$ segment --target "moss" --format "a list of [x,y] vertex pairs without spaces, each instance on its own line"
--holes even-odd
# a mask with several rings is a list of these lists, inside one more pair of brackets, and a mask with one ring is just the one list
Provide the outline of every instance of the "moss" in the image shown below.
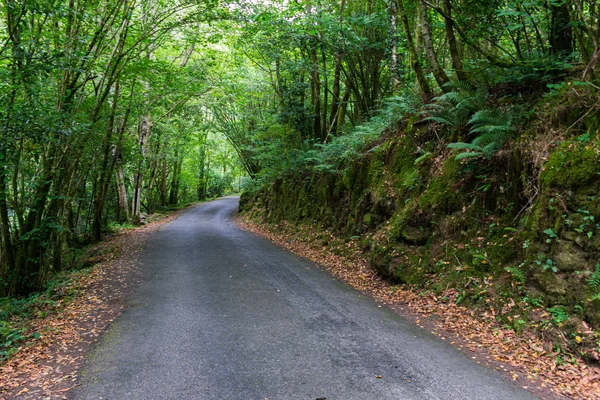
[[255,200],[256,194],[255,192],[245,191],[240,195],[239,206],[238,205],[239,212],[249,211],[251,208]]
[[414,163],[416,159],[414,146],[407,143],[407,139],[404,139],[397,142],[393,147],[390,153],[390,159],[387,164],[388,164],[391,171],[396,174],[403,174],[415,167]]
[[545,186],[550,187],[576,188],[581,187],[594,180],[600,178],[600,156],[598,149],[600,144],[597,139],[589,143],[579,140],[574,140],[568,141],[560,145],[550,156],[544,167],[544,170],[541,176],[541,181]]
[[502,237],[495,240],[489,245],[485,249],[491,264],[497,269],[503,271],[504,267],[520,259],[521,259],[522,245],[519,240],[515,240],[509,241],[508,234],[507,237]]
[[[352,237],[366,233],[360,240],[365,255],[382,275],[391,279],[442,292],[451,287],[457,288],[474,303],[486,296],[493,297],[500,283],[491,283],[485,294],[482,282],[490,276],[509,278],[504,267],[524,264],[520,268],[527,276],[522,290],[534,290],[550,306],[558,304],[584,304],[585,320],[600,327],[600,302],[592,304],[587,286],[591,260],[596,260],[600,245],[600,229],[588,222],[583,233],[578,231],[584,222],[582,210],[600,222],[600,135],[582,135],[557,146],[550,156],[540,178],[540,193],[531,204],[524,195],[524,187],[531,184],[533,177],[526,146],[508,146],[492,160],[461,162],[448,154],[443,143],[425,142],[428,132],[424,129],[422,137],[417,137],[419,128],[391,137],[374,150],[367,151],[357,160],[346,165],[342,174],[322,172],[291,174],[263,190],[252,199],[245,195],[240,203],[269,215],[270,222],[300,222],[328,229],[340,237]],[[535,121],[533,125],[523,126],[529,141],[535,141],[538,133],[552,124],[547,121]],[[595,132],[599,118],[591,115],[574,128]],[[415,139],[431,156],[416,165]],[[552,121],[569,121],[568,127],[582,115],[568,115],[569,109]],[[536,263],[540,255],[555,262],[556,272]],[[547,243],[546,229],[551,229],[558,236]],[[517,227],[516,217],[524,217]],[[560,123],[554,123],[552,129],[561,127]],[[511,277],[507,287],[515,282]],[[592,238],[586,235],[593,229]]]
[[459,178],[460,163],[452,157],[446,160],[442,168],[441,174],[433,179],[426,190],[419,199],[419,205],[422,210],[439,210],[445,214],[449,214],[460,209],[465,204],[464,195],[457,191],[457,187]]

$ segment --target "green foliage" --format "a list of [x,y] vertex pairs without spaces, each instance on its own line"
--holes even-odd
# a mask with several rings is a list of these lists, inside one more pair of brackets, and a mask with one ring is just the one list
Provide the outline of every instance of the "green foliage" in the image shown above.
[[600,142],[600,137],[597,133],[593,136],[588,134],[584,134],[572,140],[568,140],[560,145],[550,156],[544,167],[541,177],[542,182],[548,186],[558,186],[568,188],[582,187],[600,177],[600,155],[597,150]]
[[513,112],[506,108],[486,108],[488,97],[487,91],[481,86],[476,89],[466,82],[450,82],[444,87],[449,91],[435,98],[433,103],[424,106],[421,114],[430,115],[422,120],[437,123],[449,127],[454,135],[459,135],[468,129],[467,137],[475,137],[470,143],[462,142],[451,143],[447,146],[454,150],[467,150],[455,156],[457,160],[480,157],[491,158],[504,144],[516,130],[513,125]]
[[569,320],[569,316],[565,307],[563,306],[556,306],[552,307],[547,309],[547,310],[550,314],[552,317],[553,322],[557,325],[562,325]]
[[588,279],[588,283],[592,289],[596,292],[600,292],[600,263],[596,263],[594,271]]
[[545,253],[538,253],[534,262],[537,266],[541,266],[542,267],[544,271],[551,271],[557,274],[558,270],[558,269],[551,258],[548,258]]
[[549,237],[546,239],[546,243],[550,243],[555,240],[558,240],[558,236],[556,234],[552,229],[549,228],[543,231],[543,233]]
[[478,111],[484,109],[488,96],[486,89],[482,87],[475,88],[466,82],[450,82],[444,86],[449,91],[435,98],[432,103],[424,106],[421,115],[429,115],[423,121],[435,122],[447,126],[453,130],[460,132],[466,128],[472,118],[473,113]]
[[505,143],[511,136],[516,131],[512,124],[510,112],[506,110],[494,109],[485,109],[476,112],[467,123],[472,126],[468,134],[472,136],[479,135],[469,143],[460,142],[448,144],[448,148],[455,150],[468,150],[455,156],[457,160],[468,158],[483,157],[490,159]]
[[522,264],[518,266],[509,266],[505,267],[505,270],[511,274],[511,276],[521,284],[525,284],[526,280],[526,276],[524,271],[521,268]]
[[405,116],[416,111],[416,98],[409,96],[395,97],[387,99],[381,109],[368,121],[352,128],[347,133],[343,133],[336,136],[330,135],[326,143],[320,143],[313,140],[306,140],[300,145],[295,148],[289,149],[289,144],[272,136],[268,136],[268,141],[255,143],[259,150],[253,158],[263,166],[259,180],[268,181],[291,172],[306,171],[314,171],[327,174],[340,174],[344,165],[349,165],[364,156],[366,149],[370,152],[377,151],[375,144],[386,132]]
[[6,360],[8,358],[17,351],[17,345],[25,339],[25,329],[21,327],[14,327],[7,321],[0,319],[0,361]]

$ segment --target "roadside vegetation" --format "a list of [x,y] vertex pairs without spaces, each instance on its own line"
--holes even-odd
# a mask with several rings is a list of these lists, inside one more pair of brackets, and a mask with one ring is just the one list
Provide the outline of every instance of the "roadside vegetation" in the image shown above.
[[[324,248],[331,243],[330,234],[357,247],[372,267],[387,279],[493,316],[494,321],[524,337],[532,335],[542,340],[539,354],[552,355],[556,367],[600,362],[599,282],[600,148],[598,57],[598,6],[583,1],[529,2],[392,1],[366,4],[361,8],[342,2],[328,10],[283,8],[296,16],[291,23],[286,15],[258,32],[287,40],[297,39],[295,51],[282,57],[278,40],[259,42],[261,51],[254,56],[269,76],[273,91],[281,100],[279,120],[285,123],[283,132],[255,151],[261,168],[249,191],[242,196],[241,209],[254,221],[312,227],[322,233]],[[297,114],[310,115],[310,125],[293,125],[307,118],[290,116],[291,93],[299,94]],[[289,130],[295,126],[296,144],[289,144]],[[264,132],[273,131],[273,125],[265,124]]]
[[[600,157],[599,7],[594,0],[544,0],[476,1],[450,0],[322,1],[137,1],[112,0],[58,2],[13,0],[1,9],[0,86],[0,296],[4,298],[3,317],[53,287],[52,280],[71,267],[84,245],[101,240],[112,228],[142,224],[144,216],[185,203],[243,190],[241,209],[260,222],[307,224],[357,246],[380,276],[441,297],[450,289],[459,294],[452,301],[481,310],[494,309],[496,321],[520,335],[534,331],[544,342],[543,352],[555,354],[556,365],[600,362]],[[20,328],[2,324],[4,345],[23,334]]]

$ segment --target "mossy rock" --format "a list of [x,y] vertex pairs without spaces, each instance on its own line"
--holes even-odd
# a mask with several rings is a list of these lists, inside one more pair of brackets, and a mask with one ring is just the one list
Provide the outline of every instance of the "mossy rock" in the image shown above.
[[600,154],[599,152],[600,144],[597,139],[589,142],[583,142],[576,140],[570,140],[560,145],[550,156],[544,167],[544,170],[541,176],[542,183],[548,187],[558,186],[565,188],[580,188],[593,181],[600,180]]
[[534,275],[534,280],[538,283],[540,288],[545,295],[546,299],[549,304],[557,304],[561,305],[566,304],[566,297],[569,286],[568,282],[561,276],[551,271],[537,271]]
[[254,192],[253,192],[246,191],[241,193],[238,207],[238,211],[240,212],[244,212],[248,211],[253,207],[253,203],[255,202],[256,193]]
[[426,190],[419,199],[419,205],[422,210],[438,210],[445,214],[450,214],[460,209],[466,204],[464,194],[459,191],[457,187],[459,178],[460,163],[452,157],[445,161],[440,175],[433,179]]
[[566,240],[561,240],[556,249],[553,255],[553,259],[557,268],[561,271],[567,271],[569,272],[586,270],[587,263],[586,256],[586,252],[574,243]]
[[400,235],[401,239],[405,241],[410,244],[421,246],[426,244],[432,233],[428,228],[424,227],[418,227],[406,226],[401,230]]
[[390,245],[385,246],[377,244],[372,246],[370,262],[371,266],[383,276],[395,282],[413,284],[419,282],[426,268],[424,268],[428,261],[428,255],[424,248],[416,248],[402,244]]
[[402,175],[415,168],[416,155],[414,145],[407,143],[406,139],[399,141],[392,147],[386,163],[389,167],[391,172],[397,175]]
[[390,264],[391,258],[390,253],[386,247],[382,245],[378,244],[372,244],[370,255],[370,265],[380,274],[385,277],[389,278],[393,276],[393,273],[390,269]]

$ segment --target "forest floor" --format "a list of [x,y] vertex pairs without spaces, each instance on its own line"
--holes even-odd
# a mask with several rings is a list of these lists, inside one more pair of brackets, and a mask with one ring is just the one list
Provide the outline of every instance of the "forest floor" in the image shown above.
[[12,357],[0,367],[0,400],[16,398],[23,399],[68,399],[68,394],[78,383],[78,374],[83,364],[84,356],[111,322],[123,311],[126,298],[139,281],[140,277],[137,268],[137,259],[146,242],[160,227],[176,218],[188,208],[184,208],[161,216],[146,225],[132,229],[123,229],[88,249],[86,253],[96,264],[84,272],[74,271],[70,284],[59,289],[65,294],[45,317],[33,318],[25,335],[30,338],[35,331],[37,338],[26,341]]
[[237,222],[242,228],[269,239],[273,242],[317,263],[342,280],[403,316],[425,330],[429,331],[458,348],[478,363],[496,369],[526,389],[543,399],[600,399],[600,368],[580,362],[558,362],[557,354],[545,352],[543,345],[533,334],[524,333],[519,335],[495,322],[493,309],[475,311],[456,304],[459,293],[454,289],[449,289],[439,297],[433,293],[401,285],[396,285],[383,279],[369,267],[368,261],[363,258],[356,242],[347,242],[329,234],[327,245],[323,244],[322,233],[317,233],[312,226],[298,226],[285,223],[274,225],[257,223],[246,218],[238,218]]

